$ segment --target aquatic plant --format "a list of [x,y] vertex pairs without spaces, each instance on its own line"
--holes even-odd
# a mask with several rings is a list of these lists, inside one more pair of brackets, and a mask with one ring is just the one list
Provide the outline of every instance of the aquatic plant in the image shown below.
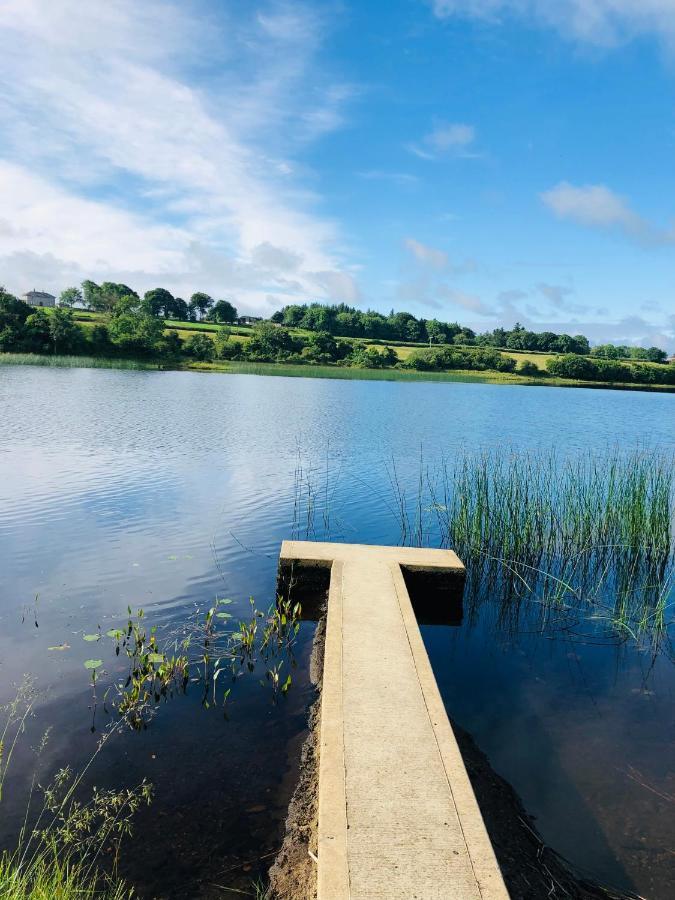
[[[126,627],[108,630],[105,635],[113,641],[116,655],[125,654],[130,662],[127,679],[109,687],[105,694],[105,702],[112,696],[112,704],[124,721],[134,730],[145,729],[160,703],[186,691],[191,683],[201,686],[203,706],[225,705],[231,693],[231,685],[244,673],[265,667],[265,683],[270,683],[274,695],[287,693],[292,683],[290,668],[294,667],[293,644],[300,626],[301,606],[280,596],[266,613],[261,612],[250,597],[250,615],[232,625],[233,615],[226,610],[232,600],[217,598],[205,613],[198,613],[166,635],[160,646],[156,626],[146,628],[143,608],[134,613],[129,606]],[[92,683],[95,691],[97,672],[103,660],[86,660],[84,666],[92,671]],[[84,635],[84,639],[99,637],[100,631],[94,635]]]
[[462,455],[452,466],[444,462],[435,472],[425,471],[412,512],[399,493],[398,507],[404,533],[422,543],[432,532],[440,545],[454,548],[468,567],[467,599],[489,596],[516,610],[523,599],[535,601],[548,622],[555,607],[557,627],[571,627],[581,612],[585,620],[611,629],[616,637],[662,642],[669,651],[668,628],[672,620],[675,559],[674,521],[675,464],[672,457],[655,451],[637,450],[625,453],[616,451],[560,458],[556,452],[516,453],[500,451]]
[[42,366],[62,368],[100,368],[126,370],[137,370],[158,369],[158,364],[139,360],[81,356],[48,355],[25,353],[0,353],[0,365]]

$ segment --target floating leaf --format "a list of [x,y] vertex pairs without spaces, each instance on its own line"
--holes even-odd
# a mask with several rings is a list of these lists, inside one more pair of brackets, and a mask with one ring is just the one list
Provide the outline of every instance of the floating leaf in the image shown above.
[[90,642],[97,641],[100,639],[100,634],[96,633],[97,634],[87,634],[83,635],[83,639],[86,641]]
[[148,658],[149,662],[156,664],[160,664],[164,662],[164,655],[160,653],[149,653]]
[[107,636],[114,639],[119,640],[123,638],[125,634],[125,632],[119,629],[112,629],[106,632]]
[[98,668],[102,665],[102,660],[98,659],[89,659],[84,662],[84,667],[90,670],[94,670]]
[[227,619],[232,618],[231,614],[224,612],[217,612],[216,616],[221,619]]
[[64,651],[70,649],[70,645],[64,642],[63,644],[51,646],[47,648],[49,651]]

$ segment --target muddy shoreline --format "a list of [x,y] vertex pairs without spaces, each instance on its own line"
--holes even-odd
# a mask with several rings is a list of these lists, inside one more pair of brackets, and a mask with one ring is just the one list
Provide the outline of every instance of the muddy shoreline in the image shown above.
[[[541,900],[545,898],[571,898],[575,900],[639,900],[638,896],[614,891],[585,878],[544,842],[514,789],[493,770],[487,757],[478,748],[470,734],[450,720],[506,885],[512,900]],[[310,665],[310,677],[319,695],[310,709],[308,725],[309,732],[301,751],[298,783],[290,803],[282,846],[269,872],[271,900],[316,900],[318,806],[319,734],[321,699],[321,683],[326,623],[325,614],[319,621],[315,635]]]

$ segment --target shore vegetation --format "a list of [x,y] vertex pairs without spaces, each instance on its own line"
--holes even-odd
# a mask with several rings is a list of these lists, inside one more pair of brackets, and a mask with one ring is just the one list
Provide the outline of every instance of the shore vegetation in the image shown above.
[[[457,380],[431,376],[461,375],[497,383],[606,386],[669,390],[675,388],[675,365],[666,363],[666,353],[656,348],[590,347],[586,337],[528,332],[518,323],[510,332],[500,329],[480,335],[455,323],[419,320],[407,313],[363,313],[350,307],[313,305],[286,307],[267,321],[240,319],[231,301],[215,301],[204,293],[194,294],[188,303],[158,287],[141,297],[124,284],[84,282],[82,287],[64,290],[58,308],[33,308],[0,288],[0,363],[65,367],[162,368],[203,368],[229,372],[242,371],[241,364],[281,367],[268,374],[294,374],[287,367],[303,368],[302,374],[317,377],[370,377],[405,378],[407,374],[421,376],[422,380]],[[351,370],[359,375],[343,374],[338,370]]]

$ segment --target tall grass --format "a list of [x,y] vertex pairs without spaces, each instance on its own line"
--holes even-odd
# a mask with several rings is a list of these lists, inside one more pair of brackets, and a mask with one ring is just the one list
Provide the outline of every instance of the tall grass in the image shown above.
[[650,642],[674,655],[668,629],[674,624],[675,552],[675,464],[672,456],[653,451],[588,453],[562,459],[555,453],[516,453],[493,451],[462,456],[452,465],[442,464],[437,471],[425,470],[414,504],[398,503],[403,529],[415,543],[424,543],[432,532],[440,545],[454,548],[467,565],[467,604],[478,604],[488,597],[501,602],[505,614],[517,622],[523,602],[534,603],[544,621],[571,630],[590,625],[611,631],[611,637]]
[[139,360],[75,356],[47,355],[24,353],[0,353],[0,365],[39,366],[66,368],[103,368],[129,370],[137,370],[158,369],[158,364]]

